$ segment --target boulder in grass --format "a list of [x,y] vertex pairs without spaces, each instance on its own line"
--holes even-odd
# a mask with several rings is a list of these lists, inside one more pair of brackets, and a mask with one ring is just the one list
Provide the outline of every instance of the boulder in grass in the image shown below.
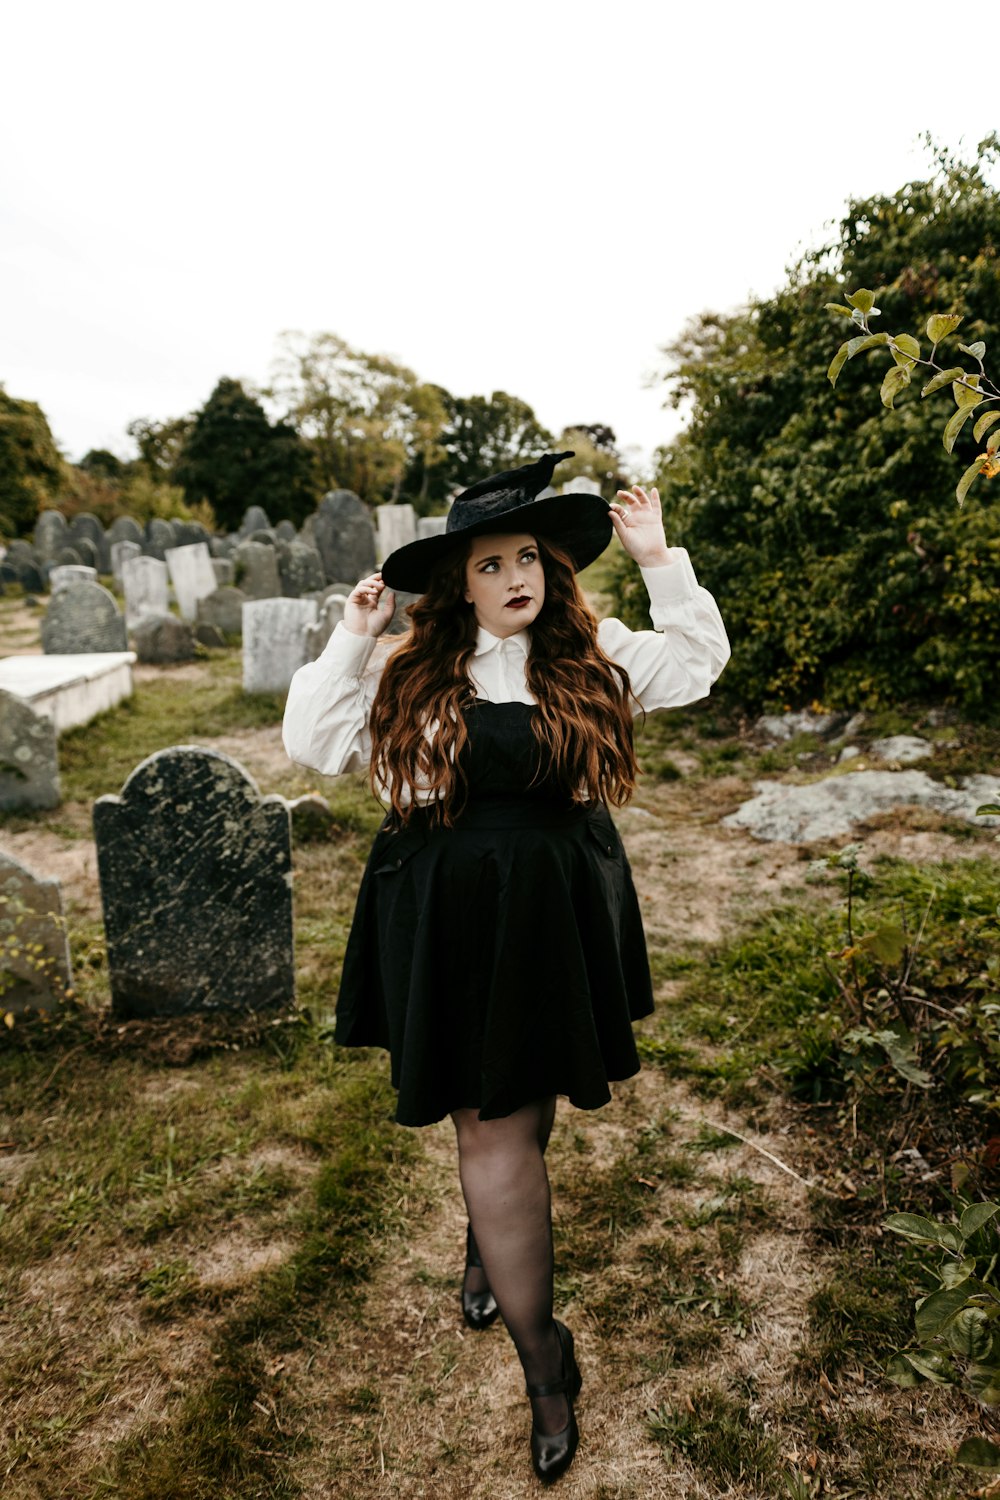
[[197,655],[192,627],[187,622],[169,614],[143,616],[132,632],[134,648],[140,662],[148,664],[170,664],[193,660]]

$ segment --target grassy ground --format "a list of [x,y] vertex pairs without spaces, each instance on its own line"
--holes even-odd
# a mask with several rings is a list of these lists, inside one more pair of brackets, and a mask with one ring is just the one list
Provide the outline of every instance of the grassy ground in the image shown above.
[[[303,1016],[255,1029],[200,1023],[15,1032],[0,1060],[4,1096],[0,1121],[0,1318],[3,1494],[15,1500],[369,1496],[505,1499],[534,1491],[520,1373],[501,1325],[477,1336],[463,1329],[458,1308],[464,1220],[449,1123],[414,1132],[396,1128],[383,1054],[336,1049],[329,1036],[332,997],[361,867],[379,813],[359,777],[323,785],[336,811],[333,833],[295,848],[296,969]],[[948,1390],[897,1390],[880,1373],[887,1354],[907,1340],[921,1266],[878,1230],[885,1209],[919,1188],[907,1164],[861,1151],[824,1082],[824,1028],[833,996],[822,962],[843,921],[840,891],[809,874],[817,850],[761,845],[718,824],[761,774],[797,779],[833,771],[837,749],[811,740],[770,751],[710,704],[649,720],[640,732],[643,789],[620,821],[646,919],[659,1010],[640,1027],[644,1070],[592,1116],[561,1105],[549,1153],[556,1217],[557,1304],[576,1333],[583,1376],[580,1455],[559,1489],[567,1498],[971,1496],[984,1482],[949,1462],[961,1437],[985,1430],[972,1402]],[[170,743],[204,743],[234,754],[266,791],[298,796],[319,780],[290,766],[280,747],[280,700],[243,697],[237,654],[224,651],[180,669],[141,669],[133,700],[59,742],[65,801],[51,812],[0,819],[0,843],[37,870],[63,880],[77,988],[91,1014],[107,1007],[108,987],[89,822],[93,797],[115,791],[142,757]],[[887,891],[900,870],[938,880],[951,917],[993,886],[998,847],[990,835],[919,814],[898,814],[862,832],[867,858]],[[1000,746],[967,726],[950,727],[949,754],[1000,769]],[[0,637],[31,626],[19,601],[0,599]]]

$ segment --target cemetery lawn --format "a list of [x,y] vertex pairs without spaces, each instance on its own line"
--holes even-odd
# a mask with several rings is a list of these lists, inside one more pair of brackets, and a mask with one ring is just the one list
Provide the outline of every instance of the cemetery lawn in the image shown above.
[[[134,699],[59,740],[64,803],[50,812],[0,817],[0,844],[37,872],[62,880],[80,1012],[55,1025],[14,1024],[0,1053],[0,1334],[3,1412],[0,1473],[9,1500],[393,1496],[429,1500],[510,1500],[536,1490],[528,1456],[528,1408],[516,1359],[500,1323],[481,1335],[465,1329],[458,1309],[465,1226],[450,1122],[415,1131],[395,1127],[385,1055],[333,1046],[331,1008],[358,880],[380,812],[359,776],[329,782],[288,764],[280,743],[281,699],[243,697],[237,651],[224,650],[183,667],[139,669]],[[822,1077],[823,959],[839,931],[841,892],[810,876],[810,861],[836,847],[768,845],[719,826],[762,775],[799,779],[831,769],[838,749],[813,740],[767,750],[713,699],[688,711],[651,717],[639,732],[643,787],[619,821],[644,909],[658,1008],[638,1029],[644,1069],[593,1114],[560,1103],[549,1154],[555,1209],[557,1310],[575,1331],[583,1377],[580,1450],[559,1494],[596,1500],[740,1497],[954,1497],[982,1493],[983,1478],[950,1462],[962,1438],[990,1431],[972,1400],[946,1388],[897,1389],[881,1373],[886,1358],[909,1339],[920,1264],[879,1229],[887,1209],[947,1212],[947,1174],[934,1154],[885,1156],[802,1079]],[[220,748],[246,766],[264,793],[323,792],[335,810],[332,830],[293,849],[299,1015],[118,1024],[111,1019],[89,809],[153,750],[187,742]],[[869,866],[888,882],[919,869],[971,900],[995,889],[1000,846],[989,832],[912,810],[881,817],[857,832]],[[1000,770],[1000,745],[973,726],[954,725],[954,760]],[[870,733],[926,729],[905,712]]]

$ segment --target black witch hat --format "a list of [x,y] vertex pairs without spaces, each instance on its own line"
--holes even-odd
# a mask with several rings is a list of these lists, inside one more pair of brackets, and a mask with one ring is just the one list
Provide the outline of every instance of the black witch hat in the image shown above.
[[572,450],[557,454],[546,454],[533,463],[493,475],[474,484],[454,498],[444,533],[417,540],[394,551],[381,566],[383,581],[392,589],[416,593],[425,592],[435,564],[463,541],[477,534],[521,531],[553,540],[571,556],[577,572],[596,559],[608,545],[612,532],[609,507],[602,497],[586,493],[538,496],[550,483],[555,466],[564,458],[575,456]]

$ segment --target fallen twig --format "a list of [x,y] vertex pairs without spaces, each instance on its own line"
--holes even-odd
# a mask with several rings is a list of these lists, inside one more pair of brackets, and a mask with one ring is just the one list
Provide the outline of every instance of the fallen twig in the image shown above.
[[834,1199],[837,1195],[823,1185],[805,1179],[774,1154],[757,1142],[729,1126],[723,1125],[716,1125],[711,1122],[703,1121],[708,1129],[717,1129],[732,1136],[744,1144],[757,1151],[781,1170],[808,1189],[819,1192]]

